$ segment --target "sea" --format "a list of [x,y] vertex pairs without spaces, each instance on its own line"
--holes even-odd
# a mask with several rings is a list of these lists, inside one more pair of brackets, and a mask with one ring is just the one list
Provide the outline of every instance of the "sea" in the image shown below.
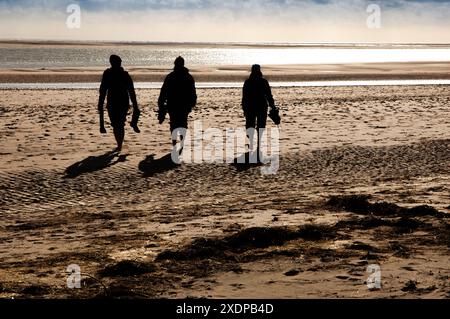
[[[118,43],[114,44],[98,43],[83,44],[79,43],[60,44],[44,43],[1,43],[0,48],[0,69],[35,69],[42,70],[54,68],[107,67],[110,54],[116,54],[121,56],[125,66],[156,68],[167,69],[172,67],[174,59],[180,55],[184,57],[187,65],[192,67],[211,66],[237,66],[257,64],[265,65],[322,64],[371,63],[396,62],[450,62],[450,45],[362,44],[282,44],[192,44]],[[404,85],[427,84],[449,84],[447,80],[436,79],[420,81],[349,81],[327,82],[281,82],[274,85],[283,86],[318,86],[341,85]],[[0,89],[19,88],[49,89],[54,88],[82,89],[91,88],[92,83],[37,83],[31,84],[0,83]],[[241,85],[241,83],[205,83],[202,87],[232,87]],[[148,82],[137,84],[137,87],[146,88],[160,87],[160,83]]]
[[54,45],[50,44],[42,45],[0,45],[0,68],[31,68],[38,69],[43,68],[102,67],[108,65],[108,59],[111,54],[119,54],[126,66],[159,67],[171,67],[175,58],[181,54],[190,66],[220,66],[260,64],[265,65],[308,64],[334,64],[357,63],[395,62],[435,62],[450,61],[450,46],[402,45],[354,45],[336,46],[320,44],[298,45],[269,45],[243,44],[237,45],[209,44],[159,44],[126,44],[104,45],[100,44],[78,45]]

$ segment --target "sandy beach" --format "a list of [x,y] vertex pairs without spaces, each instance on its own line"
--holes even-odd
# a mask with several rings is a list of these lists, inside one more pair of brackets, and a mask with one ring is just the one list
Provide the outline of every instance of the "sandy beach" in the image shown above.
[[[449,86],[427,86],[276,88],[273,93],[282,114],[279,171],[274,175],[261,175],[260,167],[205,163],[173,165],[166,159],[171,147],[167,123],[159,125],[155,114],[158,90],[137,90],[142,114],[139,135],[127,127],[125,148],[121,156],[110,156],[114,143],[110,127],[106,136],[99,133],[96,107],[98,95],[97,90],[2,90],[0,100],[1,176],[0,195],[0,298],[89,298],[98,297],[149,298],[173,297],[274,298],[450,298],[450,223],[450,91]],[[198,105],[189,120],[202,119],[204,127],[233,128],[244,126],[240,103],[241,89],[200,89]],[[348,72],[353,79],[381,76],[415,78],[450,78],[447,65],[422,65],[356,66]],[[70,73],[50,70],[1,70],[0,82],[67,81],[99,81],[99,71],[87,69]],[[348,78],[346,72],[328,73],[334,66],[321,67],[324,71],[300,66],[288,72],[280,66],[266,71],[270,79],[302,80],[311,78]],[[67,289],[67,268],[70,264],[78,264],[82,272],[82,289]],[[381,272],[381,289],[368,289],[367,265],[379,265]],[[132,69],[137,81],[158,81],[166,71]],[[247,73],[237,68],[227,72],[223,80],[244,78]],[[205,80],[220,76],[222,70],[205,70]],[[192,70],[198,81],[203,70]]]

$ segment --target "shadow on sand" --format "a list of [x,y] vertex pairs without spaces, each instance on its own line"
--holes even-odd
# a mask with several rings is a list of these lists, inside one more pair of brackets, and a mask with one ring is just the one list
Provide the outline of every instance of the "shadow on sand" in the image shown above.
[[258,167],[262,165],[263,165],[259,160],[257,157],[257,153],[255,152],[246,152],[240,156],[235,158],[232,164],[231,165],[236,168],[239,172],[245,171],[253,167]]
[[127,155],[121,155],[116,151],[110,151],[100,156],[91,156],[68,167],[65,171],[65,178],[74,178],[85,173],[93,172],[101,170],[120,162],[124,162]]
[[144,160],[139,163],[139,170],[144,173],[144,177],[150,177],[154,175],[166,172],[175,169],[181,165],[174,163],[171,157],[171,153],[170,153],[158,159],[155,159],[155,155],[151,155],[147,156]]

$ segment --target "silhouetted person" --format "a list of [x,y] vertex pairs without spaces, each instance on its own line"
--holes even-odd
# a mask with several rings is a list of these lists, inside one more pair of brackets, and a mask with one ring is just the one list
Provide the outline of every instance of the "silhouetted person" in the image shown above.
[[258,133],[258,146],[257,144],[258,157],[260,150],[260,139],[266,126],[268,111],[268,106],[274,109],[275,105],[270,86],[267,80],[263,76],[260,65],[256,64],[252,66],[250,77],[245,81],[243,89],[242,106],[246,122],[247,135],[250,141],[249,150],[251,151],[253,144],[254,135],[255,129]]
[[107,109],[111,124],[117,144],[117,151],[121,151],[125,133],[125,124],[129,106],[130,98],[133,106],[133,118],[131,124],[135,132],[140,133],[139,129],[137,125],[138,119],[140,112],[138,106],[133,82],[131,77],[121,66],[122,61],[120,57],[116,55],[111,55],[110,60],[111,68],[104,71],[100,88],[100,93],[98,105],[98,109],[100,117],[100,132],[105,133],[103,105],[104,105],[105,97],[107,97]]
[[[170,129],[172,136],[172,143],[174,147],[177,142],[174,132],[177,129],[188,129],[188,117],[193,108],[196,106],[197,98],[194,78],[190,74],[188,69],[184,66],[185,62],[181,56],[174,61],[174,71],[167,75],[167,76],[162,87],[158,101],[159,113],[159,119],[160,125],[164,120],[165,114],[168,113],[170,118]],[[182,135],[180,139],[184,139]]]

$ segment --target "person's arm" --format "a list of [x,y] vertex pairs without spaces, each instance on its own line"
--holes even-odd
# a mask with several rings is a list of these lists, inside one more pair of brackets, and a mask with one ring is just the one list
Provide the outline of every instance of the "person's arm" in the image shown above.
[[265,95],[270,107],[273,108],[275,108],[275,104],[273,96],[271,90],[270,86],[267,80],[266,81],[266,89]]
[[128,93],[133,106],[133,110],[132,119],[130,124],[133,128],[136,133],[140,133],[140,131],[138,127],[138,123],[140,115],[140,111],[139,109],[137,100],[133,81],[130,75],[127,72],[128,82]]
[[166,77],[162,86],[158,100],[158,119],[160,124],[162,124],[164,122],[167,110],[166,108],[167,96],[168,78]]
[[192,97],[191,106],[191,110],[196,106],[197,102],[197,96],[196,92],[195,81],[193,77],[191,75],[191,91]]
[[104,103],[107,93],[107,86],[106,82],[107,82],[106,76],[106,72],[104,72],[101,83],[99,93],[98,110],[99,114],[100,128],[100,132],[102,133],[106,133],[106,131],[104,123]]
[[244,113],[244,116],[247,112],[248,106],[248,85],[247,80],[244,84],[242,94],[242,104],[241,102],[242,109]]
[[131,102],[132,102],[133,108],[135,110],[139,111],[137,99],[136,95],[133,81],[130,75],[128,73],[128,90]]
[[167,88],[168,84],[167,83],[168,81],[167,76],[162,86],[158,100],[158,105],[159,109],[161,109],[165,106],[167,99]]

